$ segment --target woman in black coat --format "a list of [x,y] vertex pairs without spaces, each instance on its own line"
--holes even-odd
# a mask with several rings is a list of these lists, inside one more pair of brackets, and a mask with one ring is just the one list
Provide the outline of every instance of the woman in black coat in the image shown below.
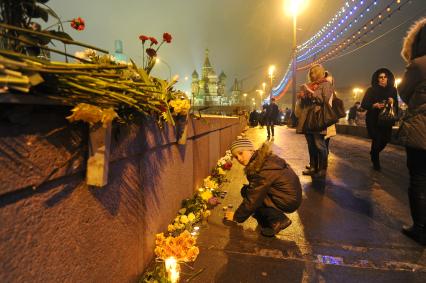
[[381,169],[379,157],[380,152],[383,150],[391,138],[392,130],[392,125],[380,125],[378,120],[379,114],[385,107],[393,107],[393,111],[397,116],[398,106],[397,91],[395,87],[395,78],[391,71],[385,68],[381,68],[374,72],[372,76],[371,85],[367,90],[362,101],[361,106],[362,108],[367,110],[366,119],[366,124],[368,133],[372,141],[370,154],[374,169],[379,171]]
[[399,87],[400,95],[402,99],[408,106],[408,111],[404,119],[400,129],[400,137],[406,147],[407,157],[407,166],[409,170],[410,180],[410,184],[408,192],[413,226],[403,228],[403,233],[410,237],[421,244],[426,246],[426,17],[414,24],[409,31],[404,41],[402,52],[402,56],[407,63],[406,70],[402,82]]

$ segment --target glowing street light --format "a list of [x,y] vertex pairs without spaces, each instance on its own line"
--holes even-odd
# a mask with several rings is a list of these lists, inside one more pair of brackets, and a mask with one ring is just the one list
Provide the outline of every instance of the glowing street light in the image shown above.
[[245,93],[243,94],[244,98],[244,105],[247,105],[247,100],[246,102],[247,97],[247,93]]
[[353,87],[354,99],[357,100],[359,96],[359,94],[360,94],[364,92],[364,90],[360,88],[356,88],[358,87],[354,88]]
[[289,14],[293,17],[293,33],[292,56],[292,108],[293,114],[295,110],[296,96],[296,66],[297,44],[297,16],[307,5],[308,0],[284,0],[284,8],[287,12]]
[[269,99],[271,102],[272,96],[273,80],[274,77],[275,67],[274,65],[271,65],[268,70],[268,72],[270,80],[270,94]]

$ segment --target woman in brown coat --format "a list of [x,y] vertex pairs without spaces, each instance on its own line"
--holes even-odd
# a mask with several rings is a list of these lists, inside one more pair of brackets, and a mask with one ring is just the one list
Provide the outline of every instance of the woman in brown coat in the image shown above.
[[400,128],[400,137],[406,146],[407,158],[407,166],[409,170],[410,180],[410,185],[408,191],[411,214],[413,221],[412,227],[403,227],[403,233],[410,237],[421,244],[426,246],[426,18],[423,18],[413,25],[404,40],[403,48],[401,53],[407,64],[405,73],[402,82],[399,86],[399,92],[402,99],[408,106],[408,112]]

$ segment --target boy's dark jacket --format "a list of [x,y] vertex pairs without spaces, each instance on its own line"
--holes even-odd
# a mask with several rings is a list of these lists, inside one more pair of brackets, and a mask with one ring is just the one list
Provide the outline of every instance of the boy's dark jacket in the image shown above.
[[255,152],[251,160],[245,169],[246,176],[249,182],[249,186],[246,197],[243,198],[243,201],[234,214],[234,221],[243,222],[253,214],[258,207],[264,205],[268,207],[272,207],[287,213],[295,211],[300,206],[301,200],[301,185],[298,177],[285,160],[272,153],[268,145],[264,143],[261,148]]

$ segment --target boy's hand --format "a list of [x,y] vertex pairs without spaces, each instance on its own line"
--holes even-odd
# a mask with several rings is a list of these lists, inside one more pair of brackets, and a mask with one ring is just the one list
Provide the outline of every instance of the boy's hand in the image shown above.
[[226,211],[224,217],[224,219],[229,221],[233,221],[234,213],[233,211]]

